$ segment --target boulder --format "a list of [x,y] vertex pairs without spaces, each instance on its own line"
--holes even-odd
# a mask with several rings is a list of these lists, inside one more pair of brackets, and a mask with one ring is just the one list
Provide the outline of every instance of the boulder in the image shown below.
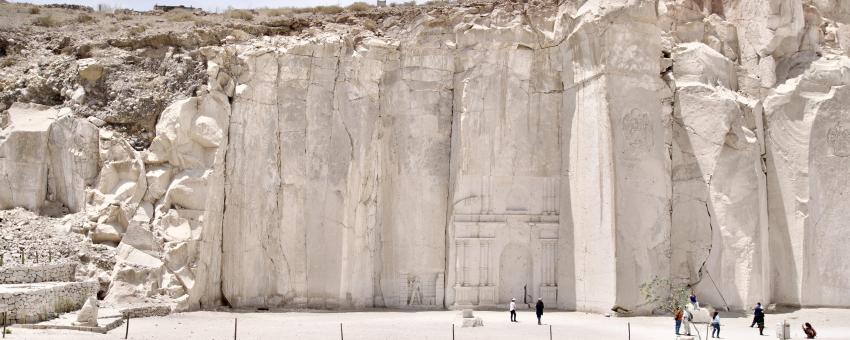
[[158,241],[151,231],[146,228],[144,224],[131,224],[121,239],[121,244],[125,244],[134,248],[145,252],[152,255],[157,254],[161,249]]
[[147,168],[146,178],[148,187],[145,197],[145,201],[153,202],[159,199],[164,195],[165,195],[171,182],[171,167],[167,165],[149,165]]
[[102,64],[97,60],[92,58],[85,58],[77,61],[77,68],[80,78],[87,81],[92,82],[98,81],[102,77],[104,73],[104,68]]
[[123,228],[114,224],[102,223],[98,223],[95,228],[90,235],[92,242],[97,243],[111,243],[115,245],[121,241],[123,237]]
[[850,56],[850,23],[843,24],[838,24],[838,28],[836,32],[836,39],[840,47],[844,52],[845,55]]
[[142,302],[158,293],[164,272],[164,266],[161,260],[142,251],[127,245],[119,245],[116,257],[116,263],[113,269],[108,292],[104,300],[110,303],[133,303]]
[[483,319],[480,317],[474,317],[470,318],[463,318],[461,323],[461,327],[465,328],[470,327],[483,327],[484,325]]
[[207,171],[197,170],[188,170],[175,175],[165,194],[164,202],[166,207],[176,206],[184,209],[199,210],[204,210],[206,205],[207,193],[207,182],[203,177],[207,175]]
[[8,209],[16,207],[22,207],[32,211],[39,212],[43,206],[47,195],[49,162],[48,151],[50,140],[50,127],[58,115],[58,111],[49,107],[33,104],[14,103],[8,110],[9,125],[0,130],[0,188],[4,188],[0,193],[0,209]]
[[708,46],[699,42],[680,44],[673,52],[674,68],[673,68],[677,83],[681,83],[690,81],[714,86],[719,85],[733,90],[737,90],[737,78],[735,65],[727,58],[722,54]]
[[[132,149],[126,140],[101,134],[100,145],[100,158],[102,162],[102,166],[94,188],[87,190],[88,195],[87,204],[87,214],[101,224],[107,223],[111,225],[111,230],[104,227],[104,231],[123,233],[135,217],[147,188],[145,167],[138,152]],[[144,212],[149,216],[153,212]]]
[[85,100],[86,96],[86,93],[84,88],[83,87],[79,87],[73,91],[71,97],[71,99],[74,103],[79,104],[83,104]]
[[180,217],[177,210],[171,209],[160,221],[159,227],[164,230],[165,238],[170,241],[184,241],[189,240],[192,236],[192,228],[189,220],[185,218]]
[[99,137],[98,128],[87,120],[82,118],[70,116],[63,116],[51,125],[49,139],[49,165],[48,194],[50,198],[63,204],[72,212],[79,212],[85,208],[86,198],[86,189],[94,184],[99,171]]
[[92,296],[88,298],[81,309],[77,312],[77,316],[76,320],[73,324],[78,326],[97,327],[98,325],[97,319],[98,317],[98,304],[96,298]]

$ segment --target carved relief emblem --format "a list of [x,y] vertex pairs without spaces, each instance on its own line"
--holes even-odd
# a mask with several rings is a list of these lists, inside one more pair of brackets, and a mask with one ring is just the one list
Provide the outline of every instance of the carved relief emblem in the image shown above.
[[647,113],[636,108],[633,109],[623,116],[622,121],[623,131],[626,142],[629,146],[637,150],[644,151],[649,151],[652,145],[652,124],[651,126],[648,113]]
[[850,126],[839,121],[836,125],[829,129],[827,136],[827,142],[830,147],[833,155],[843,157],[850,156]]

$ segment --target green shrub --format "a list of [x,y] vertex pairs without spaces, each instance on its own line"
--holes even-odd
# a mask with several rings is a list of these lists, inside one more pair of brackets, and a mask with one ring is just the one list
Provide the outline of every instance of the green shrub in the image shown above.
[[86,13],[84,13],[78,15],[75,20],[78,23],[86,24],[87,23],[91,23],[96,21],[95,17]]
[[279,16],[286,15],[294,12],[293,11],[293,10],[289,8],[267,8],[269,9],[264,9],[263,12],[268,16]]
[[334,5],[332,6],[320,6],[314,7],[312,11],[313,13],[324,14],[337,14],[342,12],[343,8]]
[[238,19],[242,20],[249,21],[253,20],[254,16],[252,12],[248,10],[236,9],[228,9],[224,14],[226,17],[234,19]]
[[688,301],[689,291],[687,286],[673,284],[669,278],[660,278],[656,276],[650,281],[640,285],[640,292],[644,299],[646,304],[650,305],[653,309],[662,311],[672,313],[679,309],[684,309],[685,305]]
[[128,28],[128,31],[132,34],[137,35],[143,33],[146,29],[147,28],[146,25],[142,24],[138,25],[135,25]]
[[32,24],[36,26],[47,27],[53,27],[58,26],[59,22],[52,17],[52,16],[48,14],[49,15],[45,15],[37,17],[33,19]]
[[176,22],[191,21],[195,20],[196,16],[190,11],[181,9],[177,9],[166,12],[164,16],[170,21]]
[[198,18],[199,19],[194,20],[194,25],[197,27],[209,27],[214,26],[214,23],[210,21]]
[[367,3],[363,2],[356,2],[347,7],[348,10],[356,12],[365,11],[371,8],[372,6]]
[[30,7],[29,9],[29,13],[32,14],[40,14],[40,8],[38,7]]

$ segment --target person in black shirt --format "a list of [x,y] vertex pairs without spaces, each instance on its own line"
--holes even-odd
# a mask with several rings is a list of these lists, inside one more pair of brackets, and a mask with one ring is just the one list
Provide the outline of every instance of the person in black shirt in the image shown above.
[[538,325],[542,325],[541,320],[544,308],[544,304],[542,300],[542,298],[539,298],[536,304],[536,314],[538,321]]
[[760,335],[763,335],[764,325],[765,321],[764,320],[764,310],[760,302],[755,306],[754,311],[754,315],[752,323],[750,327],[753,327],[754,325],[758,325]]

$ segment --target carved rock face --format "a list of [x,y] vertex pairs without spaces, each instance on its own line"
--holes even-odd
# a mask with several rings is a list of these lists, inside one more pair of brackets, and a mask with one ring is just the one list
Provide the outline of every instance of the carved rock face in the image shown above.
[[[206,61],[206,80],[169,105],[161,97],[121,98],[121,93],[105,96],[120,109],[100,118],[84,119],[48,107],[16,103],[0,114],[0,208],[41,209],[46,200],[57,201],[89,218],[82,230],[94,242],[119,248],[107,301],[126,302],[160,299],[177,302],[179,311],[227,303],[233,307],[398,308],[494,308],[541,298],[547,306],[588,311],[651,313],[638,286],[659,276],[695,290],[705,304],[742,310],[755,302],[848,306],[849,270],[842,252],[850,237],[843,226],[850,149],[848,29],[844,2],[831,0],[716,0],[630,1],[596,0],[537,6],[526,2],[417,8],[406,20],[389,13],[378,29],[338,22],[314,26],[296,35],[272,34],[259,38],[241,30],[194,52],[165,49],[164,73],[196,77],[187,68]],[[98,59],[78,59],[65,104],[90,114],[105,88],[130,78],[97,51]],[[42,79],[16,99],[56,92]],[[148,43],[183,45],[177,34],[147,36]],[[113,125],[152,127],[156,129],[139,136]],[[139,47],[137,40],[112,43]]]

